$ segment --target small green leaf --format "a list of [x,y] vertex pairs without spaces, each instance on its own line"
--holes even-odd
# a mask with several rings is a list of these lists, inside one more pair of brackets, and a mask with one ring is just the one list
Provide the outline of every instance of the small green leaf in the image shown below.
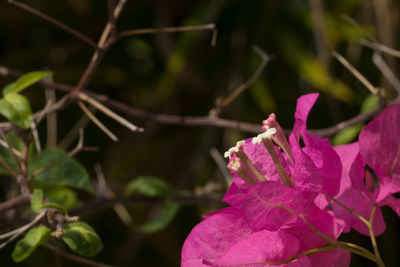
[[137,230],[140,232],[149,233],[153,233],[161,230],[168,226],[169,224],[174,218],[179,210],[180,206],[176,203],[170,202],[166,202],[165,205],[153,219],[148,222],[138,226]]
[[43,206],[43,192],[41,189],[37,189],[35,188],[32,195],[31,204],[31,208],[34,212],[38,213],[42,210]]
[[64,207],[65,210],[69,210],[75,207],[79,204],[79,201],[76,193],[72,190],[68,188],[64,187],[59,187],[61,188],[56,188],[48,191],[44,193],[47,199],[48,199],[50,203],[55,203],[60,205]]
[[129,183],[126,188],[124,192],[126,196],[130,196],[136,193],[146,196],[151,197],[168,197],[171,193],[171,189],[168,183],[161,179],[157,177],[149,176],[140,176]]
[[68,246],[71,250],[78,254],[83,256],[90,257],[95,255],[102,250],[103,246],[100,238],[91,226],[83,222],[72,222],[74,223],[65,224],[63,227],[63,234],[62,239]]
[[46,188],[52,187],[67,186],[85,190],[89,192],[93,192],[93,189],[91,185],[87,171],[79,162],[72,158],[68,157],[67,152],[57,149],[43,150],[39,155],[32,158],[28,165],[29,167],[29,175],[33,174],[34,172],[52,164],[59,163],[54,166],[46,170],[33,178],[32,183],[35,187]]
[[363,124],[361,123],[362,124],[357,124],[346,128],[337,133],[333,138],[332,142],[335,146],[337,145],[346,144],[351,142],[354,141],[362,129],[363,128]]
[[367,96],[362,103],[360,111],[361,113],[365,113],[379,106],[378,97],[375,95],[371,94]]
[[[9,142],[11,146],[21,152],[23,151],[24,147],[25,146],[23,142],[18,136],[15,131],[11,131],[7,133],[6,134],[6,138],[8,142]],[[15,170],[18,168],[14,158],[8,149],[2,146],[0,146],[0,156],[11,168]],[[9,174],[8,170],[2,165],[0,163],[0,174]]]
[[52,75],[52,72],[40,71],[33,71],[35,72],[30,72],[22,76],[13,83],[7,85],[3,90],[3,96],[5,96],[10,93],[17,93],[21,91],[44,78]]
[[12,254],[12,259],[16,262],[20,262],[24,260],[31,255],[34,250],[41,244],[47,241],[47,240],[50,236],[51,231],[50,230],[50,229],[45,226],[41,225],[39,225],[29,230],[28,232],[23,239],[19,240],[15,246],[14,250]]
[[8,93],[4,98],[0,99],[0,114],[9,120],[13,122],[19,126],[24,129],[28,129],[32,122],[32,113],[30,105],[28,99],[23,96],[19,94],[13,93]]

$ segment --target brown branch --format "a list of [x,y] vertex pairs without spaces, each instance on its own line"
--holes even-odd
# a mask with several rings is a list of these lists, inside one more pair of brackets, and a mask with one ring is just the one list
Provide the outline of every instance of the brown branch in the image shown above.
[[261,60],[260,64],[257,69],[250,78],[249,80],[242,84],[230,95],[222,101],[221,102],[216,108],[210,111],[210,114],[215,116],[219,114],[223,108],[227,107],[230,104],[241,94],[253,84],[258,78],[261,74],[262,72],[265,68],[270,59],[270,57],[263,50],[256,46],[253,46],[253,51],[258,54],[261,58]]
[[30,194],[25,194],[18,196],[7,200],[7,201],[0,203],[0,213],[4,212],[9,209],[14,208],[21,205],[29,203],[31,198]]
[[377,50],[392,56],[400,58],[400,51],[392,48],[380,43],[376,42],[371,42],[364,39],[360,39],[360,44],[375,50]]
[[58,249],[52,246],[45,244],[44,243],[43,247],[48,250],[53,252],[62,257],[81,264],[89,266],[98,267],[114,267],[114,265],[110,265],[102,263],[97,262],[86,258],[68,253]]
[[154,28],[143,29],[139,29],[123,31],[120,34],[121,37],[137,35],[149,34],[162,33],[184,32],[191,31],[195,31],[210,30],[215,31],[215,24],[207,24],[203,25],[186,26],[174,27]]
[[48,22],[53,25],[54,25],[71,34],[95,48],[97,48],[97,46],[95,42],[85,35],[75,30],[63,23],[51,17],[32,7],[28,5],[15,0],[8,0],[9,3],[16,6],[37,16]]
[[[228,128],[251,133],[260,133],[262,130],[260,124],[256,124],[231,120],[209,116],[185,116],[165,114],[154,113],[134,108],[115,100],[110,99],[106,96],[85,90],[83,92],[112,109],[116,110],[130,117],[165,124],[188,126],[211,126],[221,128]],[[321,129],[310,129],[309,132],[321,136],[328,137],[333,135],[347,127],[369,120],[380,112],[385,106],[381,106],[366,113],[359,114],[345,121],[339,123],[333,126]],[[58,83],[50,83],[43,81],[39,83],[45,86],[51,86],[56,89],[67,93],[74,89],[69,85]],[[21,74],[14,70],[10,70],[0,65],[0,74],[7,76],[8,75],[19,77]],[[59,107],[52,108],[48,111],[50,112],[58,110],[61,106],[59,104]],[[11,124],[5,123],[3,129],[11,126]],[[387,103],[390,104],[396,103],[399,101],[397,100]],[[285,131],[288,135],[291,130],[286,129]]]

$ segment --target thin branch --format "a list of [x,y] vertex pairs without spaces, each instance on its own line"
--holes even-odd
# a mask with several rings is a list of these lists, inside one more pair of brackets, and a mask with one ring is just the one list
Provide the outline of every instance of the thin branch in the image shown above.
[[232,181],[232,178],[226,166],[226,163],[224,159],[218,150],[214,147],[212,147],[209,151],[209,152],[211,156],[214,160],[223,175],[226,188],[227,188],[231,185]]
[[378,95],[379,91],[376,87],[371,84],[363,75],[348,62],[345,58],[335,51],[333,51],[333,54],[336,59],[354,75],[370,92],[375,95]]
[[107,264],[101,263],[91,260],[90,259],[75,255],[65,252],[54,247],[46,244],[43,245],[43,247],[48,250],[53,252],[62,257],[81,264],[94,267],[114,267],[113,265],[109,265]]
[[1,244],[0,245],[0,249],[1,249],[14,240],[37,223],[46,215],[46,211],[43,211],[37,215],[32,221],[28,223],[23,226],[16,229],[7,233],[1,235],[0,238],[1,239],[2,239],[10,237],[9,239]]
[[260,64],[257,69],[250,78],[249,80],[242,84],[230,95],[222,101],[221,102],[216,108],[209,113],[213,115],[218,115],[221,111],[223,109],[233,102],[236,98],[252,85],[258,78],[261,74],[265,68],[270,59],[269,55],[264,52],[263,50],[256,46],[253,46],[253,51],[258,54],[261,58],[261,60]]
[[22,194],[24,195],[20,195],[7,200],[8,201],[2,202],[0,204],[0,213],[1,213],[9,209],[17,207],[17,206],[29,203],[31,198],[30,194]]
[[[110,47],[113,42],[117,40],[116,36],[111,36],[110,45],[106,45],[106,41],[107,41],[110,35],[112,28],[112,22],[108,21],[103,31],[99,41],[97,47],[87,67],[81,77],[76,87],[70,93],[70,97],[74,97],[84,88],[85,88],[98,66],[107,49]],[[113,12],[114,22],[116,21],[125,4],[127,0],[120,0],[115,8]]]
[[38,133],[37,128],[37,127],[34,121],[32,121],[31,128],[32,134],[34,141],[37,153],[40,154],[41,152],[41,146]]
[[102,122],[95,117],[93,113],[91,113],[89,109],[80,101],[78,101],[78,104],[82,110],[90,120],[94,123],[111,139],[115,142],[119,141],[118,140],[117,136],[110,131]]
[[[56,147],[57,143],[57,113],[47,114],[47,124],[46,131],[47,129],[46,142],[46,146],[47,148],[51,148]],[[56,102],[56,96],[55,89],[51,87],[46,87],[45,90],[45,98],[47,103],[52,103]],[[53,83],[54,81],[52,76],[44,78],[47,82]]]
[[81,33],[76,30],[75,30],[63,23],[55,19],[28,5],[15,0],[8,0],[9,3],[16,6],[37,16],[48,22],[53,25],[54,25],[71,34],[83,41],[94,48],[98,48],[95,42],[88,37]]
[[394,74],[390,68],[383,59],[381,55],[381,52],[375,50],[372,59],[373,62],[397,92],[399,95],[400,93],[400,82],[399,80]]
[[361,44],[372,49],[377,50],[392,56],[400,58],[400,51],[392,48],[380,43],[376,42],[371,42],[361,38],[360,43]]
[[182,32],[193,31],[211,30],[214,31],[215,29],[215,24],[206,24],[204,25],[183,26],[175,27],[154,28],[139,29],[123,31],[120,34],[121,37],[137,35],[149,34],[164,33]]
[[80,99],[90,104],[106,115],[113,119],[122,125],[134,132],[143,132],[143,128],[140,128],[134,125],[122,117],[103,105],[99,102],[93,98],[83,93],[79,93],[78,95],[79,99]]
[[[118,101],[114,100],[97,93],[86,90],[82,91],[90,97],[119,112],[128,116],[146,121],[151,121],[163,124],[171,125],[192,126],[208,126],[221,128],[234,129],[240,131],[251,133],[258,133],[262,132],[261,124],[257,124],[231,120],[221,118],[212,116],[186,116],[155,113],[134,108]],[[319,129],[310,129],[309,132],[325,137],[328,137],[333,135],[345,128],[359,123],[367,121],[379,113],[385,106],[380,106],[368,112],[357,115],[347,120],[327,128]],[[39,83],[45,86],[51,86],[58,90],[68,93],[72,91],[75,88],[67,84],[55,83],[48,83],[43,81]],[[0,74],[6,76],[10,75],[14,77],[19,77],[22,73],[8,68],[4,66],[0,66]],[[64,106],[61,100],[51,106],[47,113],[51,113],[60,109]],[[13,125],[10,123],[2,123],[1,128],[5,130],[10,129]],[[397,99],[386,104],[392,104],[397,103],[400,101]],[[287,129],[285,131],[288,135],[291,131]],[[35,113],[33,117],[37,117],[39,113]]]

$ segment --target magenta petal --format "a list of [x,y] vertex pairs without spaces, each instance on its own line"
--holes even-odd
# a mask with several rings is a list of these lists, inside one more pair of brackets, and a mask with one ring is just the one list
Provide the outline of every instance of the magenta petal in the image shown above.
[[359,146],[357,142],[354,142],[354,143],[346,145],[335,146],[334,149],[335,151],[338,155],[341,161],[342,167],[342,171],[339,195],[345,191],[348,188],[352,186],[352,182],[350,178],[350,171],[354,161],[359,153]]
[[400,132],[400,104],[390,106],[385,109],[361,131],[359,138],[360,147],[360,151],[369,166],[375,170],[383,172],[387,176],[391,177],[395,183],[400,184],[400,162],[399,158],[400,150],[400,144],[399,140]]
[[[350,209],[355,211],[362,216],[368,220],[369,220],[373,205],[373,202],[370,196],[369,196],[364,192],[353,188],[348,188],[340,197],[336,198],[343,204]],[[350,226],[354,229],[362,234],[369,236],[369,231],[366,225],[358,218],[354,215],[350,214],[349,212],[338,205],[332,202],[332,207],[337,217],[341,218],[345,221],[347,226]],[[373,228],[375,236],[382,234],[386,227],[380,208],[378,207],[375,213],[373,224]],[[348,228],[345,230],[349,230]]]
[[[339,191],[340,184],[341,166],[340,159],[330,144],[327,139],[307,133],[306,123],[308,115],[319,94],[309,94],[298,98],[295,116],[295,122],[293,132],[289,138],[295,163],[294,170],[294,176],[296,184],[302,188],[319,193],[323,191],[330,195],[336,195]],[[300,142],[300,138],[304,140],[305,147],[301,147]]]
[[347,251],[339,249],[338,249],[333,250],[320,252],[318,252],[309,256],[310,261],[311,261],[313,267],[317,267],[321,266],[326,267],[345,267],[350,265],[350,261],[351,255],[349,251]]
[[244,238],[234,245],[221,257],[215,262],[218,265],[233,265],[235,266],[244,264],[261,263],[275,263],[283,261],[291,257],[296,255],[299,248],[299,241],[292,235],[280,230],[273,232],[262,230]]
[[225,208],[213,214],[192,229],[183,246],[182,251],[182,267],[188,267],[207,266],[203,264],[203,260],[207,260],[212,262],[220,257],[234,245],[242,239],[253,233],[244,220],[241,212],[232,208]]
[[279,182],[267,181],[254,185],[247,193],[245,197],[241,194],[231,195],[223,199],[232,206],[243,211],[246,220],[254,231],[264,230],[274,231],[278,230],[283,224],[294,223],[298,220],[297,216],[284,209],[289,209],[297,214],[307,214],[314,206],[311,199],[306,198],[304,194],[291,188],[284,186]]

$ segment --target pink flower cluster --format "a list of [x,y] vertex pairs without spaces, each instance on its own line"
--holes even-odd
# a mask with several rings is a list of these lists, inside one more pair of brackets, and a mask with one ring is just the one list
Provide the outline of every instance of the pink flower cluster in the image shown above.
[[[342,233],[354,229],[362,234],[370,236],[371,232],[355,213],[369,219],[374,209],[373,234],[378,235],[385,231],[385,224],[380,210],[381,206],[390,205],[400,217],[400,199],[396,199],[392,194],[400,192],[400,105],[391,105],[363,129],[357,142],[347,145],[332,147],[327,139],[308,133],[306,126],[307,117],[319,94],[308,94],[298,99],[293,132],[287,140],[273,113],[263,124],[265,132],[255,137],[238,142],[236,146],[226,151],[233,182],[223,200],[228,203],[228,207],[204,216],[204,220],[193,229],[183,245],[182,254],[182,267],[209,266],[276,266],[312,266],[337,267],[350,266],[350,252],[330,245],[335,244]],[[352,215],[349,210],[355,211]]]

